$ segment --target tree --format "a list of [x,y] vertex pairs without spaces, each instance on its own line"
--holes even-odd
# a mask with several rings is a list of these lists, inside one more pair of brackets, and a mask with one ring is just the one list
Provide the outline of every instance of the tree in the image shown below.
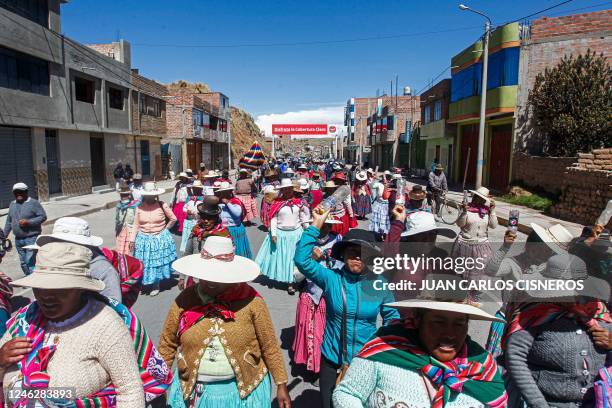
[[535,128],[540,134],[545,136],[543,149],[548,155],[559,156],[574,156],[579,152],[587,152],[593,149],[612,146],[612,131],[610,124],[612,117],[612,70],[606,58],[588,50],[586,55],[572,56],[565,56],[557,66],[537,75],[533,89],[529,93],[528,103],[533,113]]

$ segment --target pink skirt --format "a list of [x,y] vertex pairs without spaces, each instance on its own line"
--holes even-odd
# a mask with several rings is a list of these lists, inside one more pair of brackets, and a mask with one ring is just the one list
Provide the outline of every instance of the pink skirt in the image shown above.
[[321,298],[319,304],[315,305],[311,297],[303,291],[300,295],[296,311],[295,334],[294,341],[292,347],[294,354],[293,360],[297,364],[302,364],[306,365],[307,370],[316,373],[320,372],[321,349],[326,322],[326,306],[324,298]]
[[132,251],[130,251],[129,246],[129,239],[128,241],[129,233],[129,226],[124,226],[120,232],[116,237],[116,245],[115,250],[120,254],[128,255],[132,256]]
[[237,198],[242,202],[246,209],[245,221],[249,221],[250,222],[256,218],[258,214],[257,207],[257,203],[255,199],[249,194],[237,195]]
[[183,210],[184,206],[184,203],[180,202],[182,203],[177,203],[173,206],[172,210],[177,219],[177,223],[176,224],[178,228],[178,232],[182,232],[184,220],[185,220],[187,215],[186,214]]
[[270,217],[269,219],[270,204],[269,204],[263,199],[262,201],[260,214],[260,218],[262,223],[266,228],[270,228]]

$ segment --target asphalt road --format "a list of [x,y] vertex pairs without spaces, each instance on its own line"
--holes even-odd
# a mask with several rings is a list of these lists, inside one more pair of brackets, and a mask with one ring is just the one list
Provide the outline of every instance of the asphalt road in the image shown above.
[[[255,281],[254,286],[266,301],[273,319],[278,337],[285,356],[289,373],[289,388],[294,407],[315,407],[320,405],[317,387],[311,382],[312,378],[306,374],[304,369],[290,365],[290,352],[293,336],[296,304],[298,299],[297,295],[291,296],[285,291],[281,289],[274,289]],[[155,297],[141,295],[133,308],[145,325],[151,338],[157,345],[166,314],[170,304],[180,291],[174,284],[170,287],[163,288],[159,295]],[[93,233],[104,238],[105,246],[114,247],[114,209],[110,209],[91,214],[84,217],[89,223]],[[253,253],[256,254],[265,237],[265,232],[259,229],[258,224],[247,228],[247,232]],[[471,323],[470,335],[481,344],[485,342],[488,332],[488,324]],[[490,239],[494,242],[501,242],[505,229],[501,226],[490,231]],[[17,304],[22,304],[32,297],[31,291],[19,292],[20,296],[15,299]],[[170,194],[166,194],[161,198],[167,202],[171,200]],[[15,271],[10,271],[9,275],[17,277],[22,273]],[[361,227],[367,228],[367,221],[360,221]],[[176,236],[177,248],[181,237]],[[524,240],[525,236],[520,234],[518,240]],[[8,255],[14,257],[14,252]]]

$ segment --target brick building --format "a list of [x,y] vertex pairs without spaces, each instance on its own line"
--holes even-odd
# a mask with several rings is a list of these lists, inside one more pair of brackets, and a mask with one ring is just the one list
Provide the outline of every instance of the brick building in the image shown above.
[[454,177],[453,170],[453,164],[456,130],[456,125],[448,124],[451,87],[451,79],[444,79],[420,94],[421,110],[420,141],[425,141],[425,154],[424,161],[426,165],[430,164],[434,159],[445,167],[446,176],[450,178]]
[[346,128],[346,138],[343,142],[343,158],[348,162],[352,163],[359,160],[361,154],[362,156],[362,162],[370,162],[370,153],[368,119],[376,110],[377,101],[377,97],[357,97],[348,99],[345,111],[345,117],[344,124]]
[[229,98],[220,92],[196,93],[186,90],[180,90],[166,96],[167,108],[167,116],[166,125],[167,137],[162,141],[164,148],[172,158],[172,170],[177,173],[187,168],[194,170],[198,169],[200,163],[204,163],[209,169],[213,168],[220,169],[228,168],[229,158],[229,144],[231,140],[230,126],[231,112],[229,102]]
[[[406,94],[395,96],[383,96],[376,99],[376,106],[368,120],[368,143],[371,147],[369,166],[373,167],[378,166],[382,171],[395,166],[406,168],[413,167],[410,141],[421,117],[420,97]],[[406,88],[406,93],[410,89]]]
[[577,55],[586,53],[589,49],[603,55],[609,59],[612,55],[612,10],[605,10],[595,12],[552,18],[545,17],[534,20],[531,24],[530,30],[526,32],[520,48],[519,82],[517,98],[517,114],[514,150],[534,155],[541,155],[542,135],[538,135],[532,125],[530,113],[527,107],[528,96],[535,82],[536,76],[547,68],[551,68],[558,64],[565,55]]

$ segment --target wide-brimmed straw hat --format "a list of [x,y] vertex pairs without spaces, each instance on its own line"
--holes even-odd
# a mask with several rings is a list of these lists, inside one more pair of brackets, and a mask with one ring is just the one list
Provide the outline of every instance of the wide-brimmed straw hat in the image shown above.
[[189,177],[187,173],[183,171],[184,172],[180,172],[177,177],[180,178],[187,178]]
[[32,274],[12,282],[12,286],[46,289],[81,289],[99,292],[105,289],[105,284],[103,281],[93,278],[90,273],[90,263],[93,255],[91,250],[81,245],[67,242],[52,242],[43,246],[38,250],[36,263],[36,267]]
[[438,163],[438,165],[437,163],[434,169],[437,170],[444,170],[444,166],[443,168],[442,164]]
[[482,309],[480,305],[469,300],[469,293],[465,290],[458,289],[457,286],[463,278],[455,274],[437,273],[431,273],[424,279],[431,282],[415,299],[393,302],[386,305],[397,308],[403,308],[444,311],[457,313],[467,315],[470,320],[478,320],[504,322],[504,320],[493,315]]
[[277,190],[288,188],[294,188],[293,182],[288,178],[282,178],[279,185],[274,188]]
[[566,253],[573,238],[572,234],[564,227],[560,224],[555,224],[547,228],[545,228],[535,223],[531,223],[530,225],[532,229],[541,240],[556,254],[562,254]]
[[215,191],[216,193],[226,191],[233,191],[234,189],[234,188],[231,183],[227,182],[228,181],[224,181],[220,183],[219,182],[219,187],[215,189]]
[[402,237],[411,236],[430,231],[435,231],[440,235],[450,238],[456,238],[456,232],[450,228],[440,227],[436,224],[435,218],[433,214],[425,211],[418,211],[410,214],[406,217],[405,225],[405,229],[401,234]]
[[214,171],[215,170],[210,170],[207,174],[202,177],[207,178],[216,178],[221,176]]
[[[556,254],[549,258],[544,269],[544,270],[525,275],[524,279],[528,281],[539,281],[543,283],[546,281],[559,281],[559,285],[553,290],[547,290],[540,288],[531,289],[531,284],[525,292],[533,298],[545,299],[584,296],[595,299],[599,299],[608,302],[610,299],[610,284],[604,280],[589,275],[586,263],[580,258],[574,255],[566,254]],[[582,281],[583,290],[574,289],[561,281],[573,281]]]
[[414,184],[410,192],[408,193],[409,199],[417,201],[423,200],[425,199],[427,195],[422,186],[417,184],[415,186]]
[[335,188],[339,187],[333,182],[335,181],[326,181],[323,187],[325,189],[331,188]]
[[156,184],[153,182],[146,182],[143,189],[141,190],[140,191],[141,196],[157,196],[162,194],[165,193],[165,190],[161,188],[157,188]]
[[483,310],[475,304],[467,301],[458,301],[454,302],[422,299],[414,299],[410,300],[400,301],[386,304],[386,306],[397,308],[406,308],[444,311],[467,315],[470,320],[479,320],[488,321],[505,322],[505,320],[490,314]]
[[336,242],[333,246],[331,252],[331,257],[341,260],[343,259],[343,255],[348,245],[356,245],[361,247],[362,253],[362,259],[375,257],[381,255],[381,250],[376,243],[376,238],[374,232],[362,229],[351,229],[343,238],[341,242]]
[[470,192],[474,195],[478,196],[485,200],[485,204],[489,206],[490,200],[490,190],[485,187],[479,187],[478,189],[474,190],[470,190]]
[[198,188],[203,189],[204,187],[204,186],[200,180],[196,180],[192,183],[191,188]]
[[367,173],[364,171],[358,171],[355,176],[356,180],[363,181],[367,180]]
[[205,241],[199,254],[189,255],[179,259],[172,264],[173,269],[182,274],[207,281],[221,283],[240,283],[252,281],[260,275],[260,268],[255,262],[245,257],[235,255],[235,249],[231,238],[212,236]]
[[100,247],[103,243],[103,238],[92,234],[88,222],[81,218],[73,217],[63,217],[56,220],[51,234],[40,235],[36,240],[36,245],[40,247],[49,243],[60,241],[95,247]]

